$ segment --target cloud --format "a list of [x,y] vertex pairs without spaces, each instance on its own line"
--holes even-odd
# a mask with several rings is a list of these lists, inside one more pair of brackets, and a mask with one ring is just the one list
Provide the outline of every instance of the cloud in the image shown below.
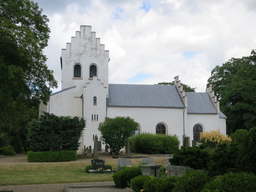
[[75,34],[75,31],[79,30],[81,25],[91,25],[93,31],[96,31],[96,36],[101,38],[101,43],[105,44],[105,48],[110,51],[109,74],[109,83],[143,83],[156,84],[163,81],[170,82],[173,80],[174,76],[179,75],[182,82],[193,87],[197,87],[197,91],[205,91],[205,87],[211,71],[217,65],[221,65],[232,57],[242,57],[250,54],[251,50],[256,48],[256,27],[254,19],[256,16],[255,1],[249,0],[242,1],[230,0],[217,0],[213,1],[195,0],[134,0],[130,1],[122,0],[95,0],[91,1],[73,0],[55,1],[37,0],[47,14],[50,19],[51,36],[49,42],[49,47],[45,48],[45,53],[49,59],[47,62],[49,68],[55,71],[54,76],[60,83],[61,79],[61,73],[59,61],[61,51]]

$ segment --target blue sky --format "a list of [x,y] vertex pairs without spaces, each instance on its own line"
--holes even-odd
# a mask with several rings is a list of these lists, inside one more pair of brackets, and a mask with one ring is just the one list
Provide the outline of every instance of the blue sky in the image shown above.
[[193,87],[197,87],[196,91],[205,91],[207,80],[210,76],[213,68],[226,62],[232,57],[238,58],[249,55],[252,49],[256,49],[256,25],[254,25],[256,16],[256,0],[245,0],[241,1],[233,0],[218,0],[214,1],[196,0],[92,0],[54,0],[35,0],[43,10],[50,20],[49,25],[51,32],[48,47],[43,51],[48,58],[47,63],[48,67],[54,71],[54,75],[58,82],[59,90],[61,89],[61,72],[59,60],[61,55],[61,51],[80,28],[80,25],[92,25],[92,30],[96,32],[96,36],[101,39],[101,42],[110,53],[109,72],[109,83],[127,83],[156,84],[159,82],[171,82],[175,76],[179,75],[182,82]]

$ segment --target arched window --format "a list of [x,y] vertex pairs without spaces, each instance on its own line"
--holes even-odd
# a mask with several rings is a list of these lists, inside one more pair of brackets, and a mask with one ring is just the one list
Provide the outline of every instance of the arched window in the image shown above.
[[74,67],[74,77],[81,77],[81,66],[78,64],[77,63]]
[[166,128],[164,124],[160,123],[156,126],[156,134],[166,134]]
[[97,97],[95,95],[93,98],[93,105],[97,105]]
[[89,73],[91,79],[92,78],[94,77],[92,76],[97,76],[97,67],[95,65],[91,65],[90,68],[90,75]]
[[203,132],[203,129],[201,125],[197,124],[193,127],[193,140],[197,141],[198,143],[200,140],[200,132]]

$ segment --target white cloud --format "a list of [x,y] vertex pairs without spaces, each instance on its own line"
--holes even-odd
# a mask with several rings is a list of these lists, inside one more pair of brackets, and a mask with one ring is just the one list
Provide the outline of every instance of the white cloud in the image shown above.
[[[74,35],[76,31],[80,29],[79,25],[91,25],[93,30],[96,31],[96,35],[110,52],[109,75],[110,83],[127,83],[131,78],[141,74],[146,79],[138,78],[138,83],[149,83],[154,84],[165,81],[172,81],[175,75],[179,75],[182,82],[193,87],[197,87],[197,91],[205,91],[205,87],[211,71],[217,65],[221,65],[232,57],[240,57],[249,55],[251,50],[256,48],[256,25],[253,25],[256,14],[256,6],[255,1],[251,0],[240,1],[232,0],[218,0],[212,1],[196,0],[167,0],[163,1],[153,0],[116,1],[110,0],[93,0],[83,4],[83,1],[69,1],[65,0],[60,8],[53,9],[49,3],[48,6],[44,3],[44,8],[50,19],[51,37],[49,43],[49,47],[44,51],[49,59],[47,63],[50,69],[54,70],[55,78],[60,82],[61,73],[59,61],[61,51]],[[190,54],[188,58],[185,54]]]

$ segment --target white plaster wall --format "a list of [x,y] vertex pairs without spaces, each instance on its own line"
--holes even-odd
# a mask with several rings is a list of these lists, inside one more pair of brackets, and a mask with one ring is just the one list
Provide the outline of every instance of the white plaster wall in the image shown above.
[[156,132],[156,125],[159,123],[164,123],[166,126],[168,135],[172,135],[176,134],[181,142],[183,131],[183,109],[158,108],[143,108],[123,107],[108,107],[107,110],[107,117],[113,118],[119,116],[124,116],[124,117],[128,116],[134,119],[135,122],[139,123],[141,129],[140,132],[146,132],[155,134]]
[[[91,64],[95,64],[97,67],[97,75],[101,82],[108,86],[108,70],[109,52],[105,50],[105,46],[102,44],[100,44],[100,39],[96,37],[96,33],[91,31],[91,26],[81,26],[79,31],[76,32],[76,36],[71,38],[71,43],[66,43],[66,49],[62,49],[62,89],[71,87],[75,85],[81,88],[88,82],[89,76],[89,68]],[[75,64],[81,64],[81,78],[73,78],[74,72],[74,68]]]
[[199,124],[202,126],[203,130],[203,132],[207,132],[220,129],[221,133],[226,134],[226,126],[225,119],[219,118],[219,114],[188,114],[187,116],[187,120],[186,135],[190,137],[191,146],[192,146],[193,134],[193,129],[194,125]]
[[[84,142],[83,144],[87,146],[92,145],[93,148],[93,135],[97,135],[99,137],[101,136],[99,131],[98,130],[99,123],[104,121],[106,116],[106,106],[107,88],[101,81],[101,80],[96,77],[93,77],[93,79],[89,81],[83,89],[84,105],[84,117],[86,120],[86,128],[83,135],[84,135]],[[93,105],[93,97],[96,96],[97,98],[97,105]],[[92,114],[94,119],[94,115],[98,116],[98,120],[92,119]]]

